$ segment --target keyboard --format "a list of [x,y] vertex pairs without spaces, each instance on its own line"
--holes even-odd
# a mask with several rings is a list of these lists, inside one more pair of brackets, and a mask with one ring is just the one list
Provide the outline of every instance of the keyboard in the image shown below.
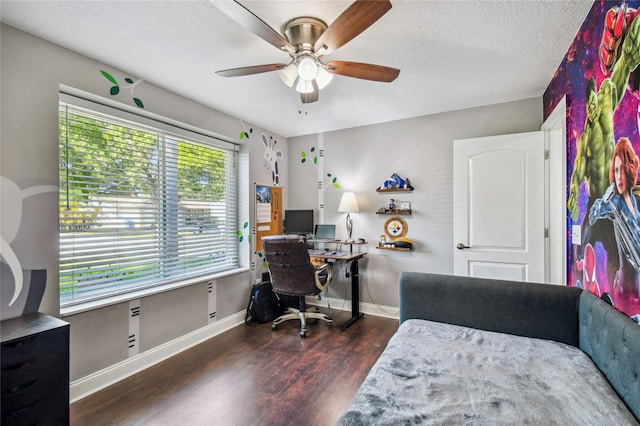
[[325,253],[324,250],[319,250],[309,249],[308,251],[310,255],[321,255]]

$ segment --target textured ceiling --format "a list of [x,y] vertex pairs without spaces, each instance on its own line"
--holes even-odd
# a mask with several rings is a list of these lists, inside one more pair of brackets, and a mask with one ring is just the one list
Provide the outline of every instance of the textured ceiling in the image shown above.
[[[206,0],[180,1],[105,1],[101,0],[47,1],[19,1],[3,0],[0,4],[1,21],[118,68],[139,78],[286,137],[315,133],[533,97],[542,95],[591,7],[592,1],[402,1],[392,0],[393,8],[377,22],[349,43],[323,58],[324,62],[342,60],[378,64],[402,69],[399,76],[393,83],[381,83],[338,76],[322,91],[317,103],[302,105],[295,91],[282,83],[276,72],[227,79],[214,74],[217,70],[288,61],[289,57],[235,22]],[[351,1],[241,1],[245,6],[278,31],[290,19],[300,16],[313,16],[331,24]]]

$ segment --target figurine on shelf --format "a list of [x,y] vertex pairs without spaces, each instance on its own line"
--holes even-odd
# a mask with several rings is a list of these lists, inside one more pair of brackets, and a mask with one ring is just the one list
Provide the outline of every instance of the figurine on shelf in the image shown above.
[[413,245],[412,240],[406,237],[402,237],[395,239],[393,242],[393,246],[397,248],[404,248],[412,250],[413,249]]
[[414,189],[411,185],[408,178],[403,180],[397,173],[393,173],[389,179],[385,180],[381,186],[377,189],[405,189],[412,190]]
[[412,185],[410,183],[409,178],[406,178],[405,182],[405,186],[403,188],[409,189],[412,190],[414,189]]
[[394,199],[392,199],[390,200],[389,209],[391,211],[395,211],[396,209],[396,205]]

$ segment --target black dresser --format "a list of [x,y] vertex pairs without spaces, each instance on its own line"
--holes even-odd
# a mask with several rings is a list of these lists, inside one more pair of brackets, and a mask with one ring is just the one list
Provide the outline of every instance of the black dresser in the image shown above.
[[1,415],[0,422],[3,426],[16,425],[69,425],[69,324],[59,319],[40,313],[33,313],[21,317],[5,320],[0,323],[1,339],[0,361],[1,365]]

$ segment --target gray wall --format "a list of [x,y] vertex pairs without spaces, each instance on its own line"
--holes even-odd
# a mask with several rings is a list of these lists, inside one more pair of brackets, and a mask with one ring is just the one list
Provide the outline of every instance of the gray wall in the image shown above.
[[[198,104],[146,82],[136,88],[136,96],[144,101],[146,110],[236,139],[241,131],[253,130],[248,138],[239,139],[242,145],[241,167],[246,171],[242,176],[241,221],[254,222],[253,183],[272,185],[270,170],[263,160],[265,149],[259,135],[273,137],[283,154],[280,170],[286,208],[316,208],[318,221],[338,224],[339,236],[345,237],[344,214],[336,211],[343,191],[356,191],[362,212],[354,214],[354,237],[363,237],[371,242],[361,271],[362,285],[361,295],[364,302],[397,308],[397,277],[400,270],[413,270],[452,273],[452,143],[454,139],[538,130],[542,122],[541,98],[416,118],[353,129],[287,139]],[[24,189],[37,185],[58,186],[57,102],[61,84],[131,105],[131,99],[127,91],[112,99],[108,92],[110,86],[100,73],[102,68],[121,80],[126,76],[126,64],[104,64],[2,24],[1,29],[1,142],[0,175]],[[118,363],[128,358],[128,303],[124,302],[65,317],[71,324],[71,377],[74,381]],[[141,298],[140,352],[156,347],[207,325],[207,282]],[[20,230],[11,243],[26,268],[47,270],[48,280],[40,311],[59,316],[57,253],[58,235],[57,194],[49,194],[24,203],[39,214],[23,215]],[[410,227],[408,235],[416,244],[416,250],[409,253],[377,250],[373,247],[382,232],[382,225],[389,216],[376,215],[375,211],[389,202],[390,194],[379,194],[374,190],[394,172],[411,179],[416,191],[393,198],[411,201],[415,214],[404,217]],[[217,319],[227,318],[245,310],[250,285],[263,270],[247,239],[252,229],[242,229],[245,238],[241,246],[246,272],[217,279]],[[309,162],[302,163],[300,153],[318,145],[323,139],[325,155],[322,182],[327,185],[327,172],[337,178],[340,189],[329,184],[321,193],[317,190],[318,170]],[[330,296],[342,299],[351,298],[345,278],[336,278]],[[3,278],[2,307],[7,303],[5,295],[11,292]],[[322,198],[326,207],[321,211],[317,208]],[[29,233],[28,229],[38,229],[37,234]],[[256,269],[249,268],[257,260]],[[6,204],[3,197],[3,216]]]
[[[540,130],[542,123],[542,98],[533,98],[520,101],[438,114],[315,135],[289,138],[289,163],[288,208],[316,208],[316,219],[324,214],[324,223],[335,223],[342,237],[346,237],[345,222],[346,213],[336,212],[343,191],[355,191],[361,212],[352,214],[354,223],[353,238],[363,237],[369,242],[366,259],[360,271],[362,302],[385,306],[398,307],[397,281],[399,272],[405,270],[453,274],[453,254],[452,141],[458,139],[524,132]],[[412,202],[413,215],[400,216],[407,222],[409,230],[407,237],[411,238],[416,246],[414,252],[399,252],[380,250],[374,248],[383,231],[383,225],[390,216],[374,214],[378,208],[388,206],[390,198]],[[339,188],[330,187],[324,190],[324,208],[322,214],[318,208],[317,171],[309,162],[302,163],[300,153],[318,145],[323,138],[324,146],[324,172],[338,178]],[[376,188],[394,172],[410,180],[415,189],[412,193],[376,193]],[[330,296],[338,298],[351,297],[346,279],[334,280]]]
[[[1,28],[1,143],[0,174],[3,180],[24,190],[39,185],[54,191],[24,199],[8,199],[8,191],[3,191],[2,216],[3,239],[7,239],[25,269],[47,269],[46,289],[39,310],[55,316],[60,316],[58,289],[58,96],[60,84],[133,107],[130,91],[123,89],[116,98],[109,95],[110,84],[99,71],[105,70],[123,83],[124,77],[139,78],[117,68],[127,64],[104,64],[3,24]],[[264,148],[259,137],[264,133],[278,141],[279,148],[286,152],[286,139],[162,89],[144,81],[136,89],[135,95],[144,102],[145,110],[207,130],[241,143],[240,227],[246,235],[241,246],[241,258],[246,272],[218,278],[216,282],[217,316],[218,321],[245,310],[250,287],[256,273],[250,266],[254,256],[249,243],[251,229],[242,229],[242,223],[252,221],[254,205],[249,189],[253,182],[271,184],[271,174],[263,163]],[[128,359],[129,305],[126,301],[63,317],[71,323],[71,381],[75,380]],[[206,326],[208,322],[208,285],[204,282],[141,298],[140,335],[140,353]],[[22,314],[8,306],[14,287],[10,274],[2,274],[2,319]],[[24,207],[21,217],[17,217],[8,209],[20,201]],[[6,231],[19,223],[19,230],[15,236],[4,235]],[[286,161],[280,167],[281,178],[287,182]],[[253,129],[249,138],[239,139],[240,131]]]

